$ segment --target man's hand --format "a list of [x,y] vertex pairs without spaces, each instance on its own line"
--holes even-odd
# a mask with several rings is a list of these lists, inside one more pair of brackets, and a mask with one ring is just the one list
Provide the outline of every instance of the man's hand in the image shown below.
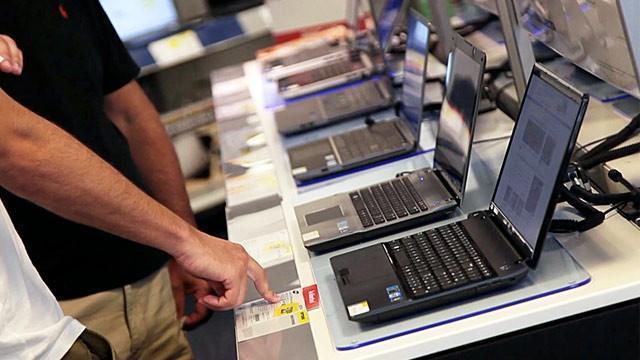
[[13,39],[5,35],[0,35],[0,71],[3,72],[18,75],[22,74],[23,64],[23,57],[22,52],[17,46]]
[[194,229],[193,240],[184,243],[173,255],[177,262],[187,271],[191,274],[207,281],[217,295],[210,294],[198,297],[198,302],[213,310],[228,310],[242,304],[246,294],[248,277],[253,281],[258,292],[269,302],[278,302],[278,297],[269,287],[265,271],[254,259],[250,257],[242,246],[225,240],[209,236]]
[[172,289],[175,301],[176,307],[177,318],[183,321],[183,330],[189,330],[194,329],[206,319],[210,312],[208,308],[199,302],[196,303],[194,311],[185,317],[185,299],[187,295],[192,295],[198,299],[210,294],[212,290],[207,281],[195,277],[186,272],[175,260],[171,260],[168,266]]

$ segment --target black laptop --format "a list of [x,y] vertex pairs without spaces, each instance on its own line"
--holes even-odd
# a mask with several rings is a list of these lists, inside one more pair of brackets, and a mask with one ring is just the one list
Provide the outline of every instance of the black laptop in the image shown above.
[[391,119],[378,121],[350,131],[288,149],[292,174],[298,183],[336,173],[413,151],[418,145],[423,114],[423,103],[426,63],[428,48],[429,30],[427,20],[415,11],[411,11],[409,22],[409,32],[408,43],[405,59],[406,64],[402,93],[402,106],[397,116]]
[[529,269],[535,267],[539,259],[555,207],[555,195],[562,184],[562,174],[569,162],[588,102],[588,96],[571,87],[537,64],[533,70],[490,205],[488,210],[470,214],[467,219],[391,241],[378,244],[331,258],[331,263],[349,319],[361,322],[378,322],[413,313],[423,309],[471,298],[480,294],[513,285],[525,277]]
[[369,239],[440,218],[455,210],[462,200],[468,172],[469,162],[486,58],[485,54],[456,34],[452,42],[455,46],[448,58],[448,75],[446,79],[446,94],[439,117],[433,167],[410,172],[394,179],[352,191],[338,194],[295,207],[298,224],[306,247],[313,251],[323,251]]

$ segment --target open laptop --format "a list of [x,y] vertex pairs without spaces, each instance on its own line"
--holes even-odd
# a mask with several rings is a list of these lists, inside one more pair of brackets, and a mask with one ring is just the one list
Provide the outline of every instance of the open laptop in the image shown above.
[[454,47],[448,58],[448,75],[446,79],[446,94],[439,117],[433,168],[421,169],[387,181],[353,191],[338,194],[295,207],[298,224],[306,247],[313,251],[323,251],[379,236],[440,218],[451,212],[461,203],[465,188],[486,56],[483,52],[465,41],[462,37],[455,35]]
[[[350,48],[352,39],[345,39],[334,38],[330,39],[316,39],[299,45],[299,49],[288,53],[272,57],[263,61],[262,68],[264,72],[268,73],[269,78],[278,78],[291,73],[298,66],[302,65],[307,62],[320,63],[339,57],[344,57]],[[369,6],[374,23],[376,25],[382,22],[395,22],[395,18],[402,8],[405,12],[409,2],[406,0],[369,0]],[[353,14],[347,14],[346,18],[351,22],[355,20],[355,23],[350,23],[349,27],[353,29],[357,28],[359,18]],[[347,12],[358,11],[359,6],[347,6]],[[380,39],[380,33],[377,27],[376,32]],[[393,35],[389,32],[389,36]]]
[[293,176],[297,182],[303,182],[410,152],[417,147],[419,140],[421,123],[423,118],[423,103],[426,63],[428,47],[429,30],[426,19],[413,10],[410,15],[408,46],[406,54],[406,75],[403,83],[402,100],[402,106],[396,117],[385,121],[381,120],[347,132],[318,140],[288,149],[288,153]]
[[[370,79],[336,91],[311,97],[287,104],[274,112],[275,121],[279,132],[285,135],[291,135],[331,124],[348,118],[366,114],[380,110],[390,106],[394,100],[391,82],[387,77]],[[409,2],[405,0],[392,0],[378,1],[370,0],[370,8],[372,12],[377,36],[382,50],[388,47],[390,37],[395,25],[395,20],[398,15],[406,10]],[[377,13],[372,9],[378,9]]]
[[[387,53],[390,49],[394,31],[398,28],[401,22],[404,18],[411,1],[405,0],[369,0],[369,6],[375,26],[380,48],[383,53]],[[382,7],[377,4],[382,2]]]
[[361,82],[336,91],[311,97],[289,104],[274,112],[274,118],[279,132],[284,135],[292,135],[332,124],[350,118],[371,113],[389,107],[394,102],[393,90],[389,79],[382,77]]
[[569,162],[588,102],[588,96],[568,85],[537,64],[533,70],[490,205],[488,210],[473,213],[465,220],[336,256],[330,260],[349,319],[361,322],[377,322],[413,313],[419,310],[471,298],[479,294],[510,286],[524,278],[528,270],[535,267],[539,259],[555,207],[555,195],[562,184],[562,175]]
[[[368,77],[382,69],[375,63],[379,61],[368,51],[364,51],[355,47],[355,43],[351,43],[349,48],[345,51],[332,52],[330,56],[323,56],[319,62],[315,59],[299,63],[291,67],[293,71],[281,71],[269,73],[267,77],[276,82],[279,95],[285,99],[289,99],[298,97],[325,89]],[[381,53],[384,57],[384,50],[388,46],[398,15],[402,14],[409,4],[408,0],[387,0],[379,14],[373,14],[380,45],[384,48],[374,47],[373,53]],[[369,5],[372,9],[376,6],[370,2]],[[384,25],[378,30],[378,24]]]

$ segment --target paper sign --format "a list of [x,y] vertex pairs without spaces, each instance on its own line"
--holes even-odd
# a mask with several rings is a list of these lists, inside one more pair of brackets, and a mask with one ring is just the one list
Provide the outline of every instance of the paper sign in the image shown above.
[[159,65],[166,66],[178,63],[185,60],[200,56],[204,53],[204,48],[197,34],[192,30],[189,30],[173,35],[163,39],[152,42],[148,45],[148,49],[155,62]]
[[309,322],[308,315],[303,297],[300,289],[296,289],[280,294],[280,301],[274,304],[270,304],[263,299],[247,303],[242,305],[235,310],[235,317],[237,341],[240,342],[261,336],[277,332]]
[[293,255],[289,239],[287,230],[285,229],[279,231],[240,242],[250,256],[258,262],[263,267],[267,267],[283,261],[292,259]]

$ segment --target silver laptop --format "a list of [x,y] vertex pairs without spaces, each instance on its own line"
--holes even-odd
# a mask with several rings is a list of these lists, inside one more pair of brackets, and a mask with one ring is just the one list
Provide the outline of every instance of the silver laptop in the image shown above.
[[295,212],[305,246],[313,251],[323,251],[361,241],[429,222],[449,214],[461,203],[468,174],[470,155],[486,58],[484,53],[456,35],[455,46],[448,59],[448,75],[446,79],[446,93],[439,119],[433,168],[422,169],[376,184],[353,191],[338,194],[296,207]]
[[[390,79],[382,77],[356,83],[331,92],[290,102],[283,107],[275,111],[274,116],[279,132],[285,135],[289,135],[311,130],[320,127],[332,124],[345,119],[377,111],[390,106],[393,102],[393,92]],[[389,47],[390,39],[400,14],[406,12],[409,2],[405,0],[370,0],[369,5],[372,12],[379,46],[384,51]]]
[[288,153],[293,177],[300,183],[319,178],[410,152],[416,148],[419,141],[421,123],[423,118],[423,104],[426,62],[428,50],[429,30],[427,20],[418,13],[412,10],[409,21],[409,31],[408,48],[405,56],[407,64],[402,94],[402,107],[395,117],[370,124],[341,134],[335,135],[288,149]]

